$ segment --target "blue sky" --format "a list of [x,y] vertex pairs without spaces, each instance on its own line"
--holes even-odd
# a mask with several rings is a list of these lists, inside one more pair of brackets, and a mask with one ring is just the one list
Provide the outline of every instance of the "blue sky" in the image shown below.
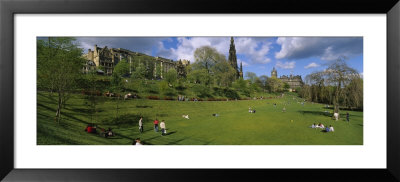
[[[243,72],[254,72],[258,76],[265,75],[269,76],[274,66],[278,72],[278,76],[291,74],[300,75],[304,78],[307,74],[325,69],[327,64],[341,56],[346,57],[346,61],[351,67],[356,69],[359,73],[363,73],[363,37],[234,37],[238,60],[238,64],[243,63]],[[168,58],[173,60],[184,59],[188,59],[193,63],[194,61],[193,54],[196,49],[202,46],[210,46],[215,48],[221,53],[228,57],[230,37],[78,37],[77,42],[87,53],[87,49],[92,49],[96,43],[100,48],[106,46],[116,48],[124,48],[136,52],[141,52],[153,56],[158,56]]]

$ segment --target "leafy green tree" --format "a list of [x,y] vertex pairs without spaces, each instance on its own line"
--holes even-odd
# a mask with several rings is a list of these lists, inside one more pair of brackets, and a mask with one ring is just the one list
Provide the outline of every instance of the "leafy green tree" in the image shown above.
[[199,69],[197,70],[192,70],[187,76],[189,81],[193,83],[207,85],[211,85],[212,81],[212,79],[210,75],[206,69]]
[[224,60],[226,60],[225,56],[217,51],[215,48],[208,46],[203,46],[201,47],[196,49],[194,53],[194,57],[196,62],[192,66],[196,69],[205,69],[208,71],[210,71],[211,67],[212,67],[218,62]]
[[259,77],[259,80],[260,84],[262,89],[263,87],[264,93],[268,88],[268,81],[267,83],[268,77],[266,75],[262,75]]
[[236,77],[236,71],[226,60],[223,60],[219,61],[211,68],[213,73],[214,73],[214,77],[215,83],[219,86],[223,86],[227,87],[231,86]]
[[115,73],[121,76],[123,76],[128,75],[130,70],[129,67],[129,63],[125,61],[127,60],[122,59],[124,60],[119,61],[117,65],[114,68],[113,73]]
[[175,69],[172,69],[168,70],[168,71],[165,76],[165,80],[171,85],[174,86],[177,80],[177,71]]
[[283,89],[287,91],[288,90],[290,89],[290,85],[289,84],[285,82],[284,84],[283,82]]
[[257,75],[253,72],[246,72],[245,74],[245,78],[251,82],[251,83],[255,83],[256,79],[257,79]]
[[85,61],[82,57],[82,49],[78,48],[74,38],[64,37],[48,37],[47,40],[37,40],[37,65],[38,83],[38,87],[57,93],[57,106],[55,119],[58,124],[61,120],[62,110],[64,108],[69,95],[77,86],[78,81],[82,74],[81,70]]
[[241,78],[237,79],[233,84],[233,88],[238,91],[249,97],[250,97],[250,92],[249,85],[248,81]]
[[138,65],[133,73],[132,72],[131,78],[136,79],[144,79],[146,75],[146,69],[144,64],[142,63],[138,64]]
[[278,78],[274,77],[270,77],[269,79],[268,77],[268,83],[270,91],[271,92],[281,92],[283,89],[283,84],[282,80],[281,80]]
[[[307,76],[310,81],[316,85],[322,85],[322,82],[334,87],[333,99],[334,109],[334,113],[339,113],[339,108],[341,103],[344,104],[346,94],[345,96],[344,88],[351,83],[352,80],[360,77],[357,71],[346,64],[344,57],[340,57],[336,60],[331,62],[328,66],[324,71],[316,72]],[[313,94],[316,95],[318,94]]]

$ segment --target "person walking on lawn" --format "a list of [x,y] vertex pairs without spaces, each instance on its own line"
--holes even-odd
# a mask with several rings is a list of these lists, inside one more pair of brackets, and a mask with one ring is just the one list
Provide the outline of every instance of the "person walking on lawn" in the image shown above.
[[154,120],[154,126],[155,132],[158,132],[158,126],[159,122],[157,118]]
[[166,133],[166,128],[164,120],[162,120],[162,122],[160,124],[162,135],[163,137]]

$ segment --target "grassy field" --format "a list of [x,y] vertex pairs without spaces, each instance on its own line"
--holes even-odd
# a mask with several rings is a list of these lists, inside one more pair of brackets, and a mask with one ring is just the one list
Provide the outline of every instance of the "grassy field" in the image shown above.
[[[56,97],[46,92],[37,92],[37,145],[131,145],[135,138],[140,137],[144,144],[161,145],[363,145],[363,113],[358,111],[341,111],[342,118],[338,121],[331,120],[332,107],[325,109],[326,105],[306,102],[303,107],[301,99],[288,93],[282,98],[258,100],[223,101],[207,101],[197,102],[187,101],[145,100],[140,99],[136,100],[119,101],[119,120],[115,120],[116,114],[116,100],[110,98],[98,97],[97,113],[92,117],[88,103],[84,95],[73,95],[68,102],[63,112],[63,119],[59,124],[55,123],[54,118],[56,110]],[[88,123],[94,123],[103,128],[111,127],[116,134],[116,137],[104,138],[97,134],[90,134],[83,131]],[[153,120],[157,117],[160,121],[165,119],[167,130],[167,135],[162,137],[160,132],[156,133],[153,129]],[[326,133],[319,129],[308,128],[314,123],[322,122],[325,126],[331,125],[335,128],[335,132]],[[138,122],[140,115],[144,116],[144,133],[139,133]],[[346,112],[350,112],[350,122],[343,121]],[[248,113],[249,106],[256,109],[256,113]],[[188,113],[190,119],[181,118]],[[215,112],[220,115],[218,117],[212,116]],[[286,112],[282,112],[282,107],[286,107]],[[273,103],[277,103],[277,107],[273,107]]]

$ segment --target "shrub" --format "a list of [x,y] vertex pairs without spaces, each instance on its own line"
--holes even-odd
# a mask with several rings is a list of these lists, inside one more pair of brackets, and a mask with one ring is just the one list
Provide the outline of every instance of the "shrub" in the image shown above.
[[152,100],[159,100],[159,97],[157,96],[150,96],[152,95],[148,96],[145,98]]
[[174,98],[167,96],[166,97],[165,95],[164,100],[176,100]]

